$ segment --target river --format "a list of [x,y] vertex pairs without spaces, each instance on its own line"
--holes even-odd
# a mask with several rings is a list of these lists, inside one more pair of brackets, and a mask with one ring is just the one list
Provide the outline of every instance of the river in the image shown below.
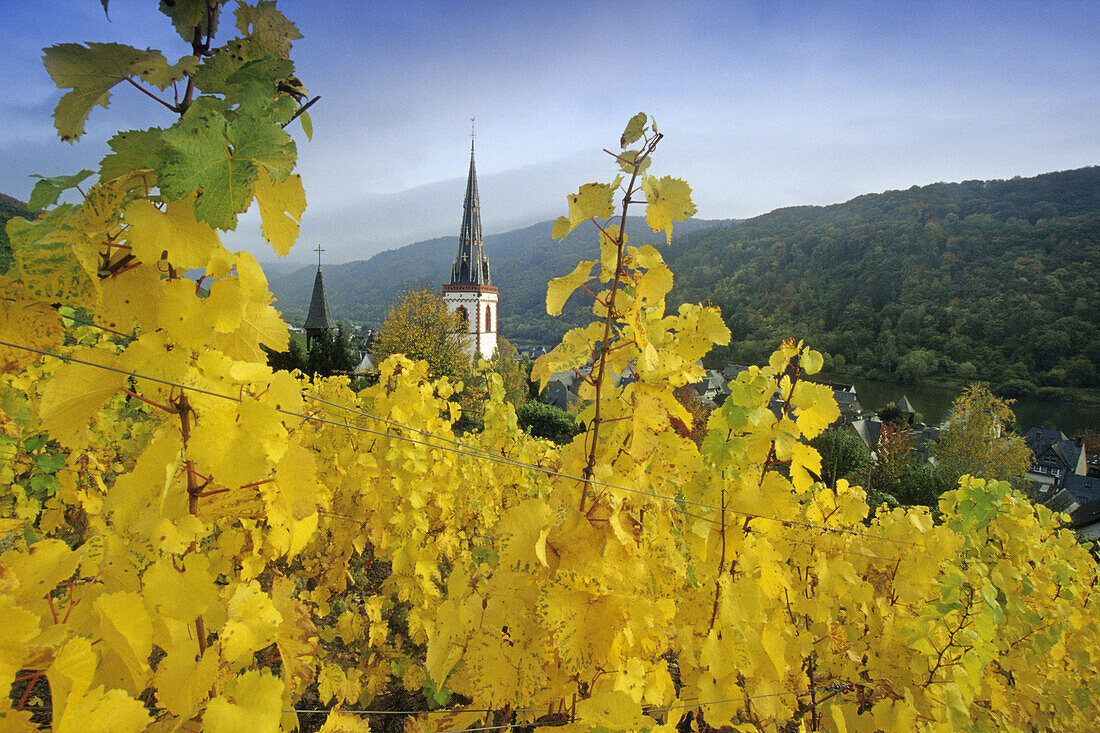
[[[858,379],[853,379],[861,406],[865,412],[875,411],[906,396],[923,418],[925,424],[936,425],[943,419],[961,388],[915,383],[902,385],[891,383]],[[1016,432],[1022,435],[1032,427],[1056,428],[1071,438],[1077,431],[1087,429],[1100,433],[1100,407],[1083,403],[1049,401],[1032,398],[1019,398],[1011,405],[1017,419]]]

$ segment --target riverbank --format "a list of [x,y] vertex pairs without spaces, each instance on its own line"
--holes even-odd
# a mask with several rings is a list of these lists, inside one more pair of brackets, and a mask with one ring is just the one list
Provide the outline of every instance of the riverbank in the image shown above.
[[[906,396],[927,425],[935,425],[942,421],[954,400],[967,385],[942,381],[933,381],[904,383],[869,379],[842,372],[820,374],[820,380],[854,384],[864,412],[874,412]],[[1034,427],[1059,429],[1068,436],[1086,430],[1100,433],[1100,390],[1081,390],[1065,397],[1052,399],[1034,396],[1015,396],[1012,408],[1016,416],[1016,431],[1021,434]]]

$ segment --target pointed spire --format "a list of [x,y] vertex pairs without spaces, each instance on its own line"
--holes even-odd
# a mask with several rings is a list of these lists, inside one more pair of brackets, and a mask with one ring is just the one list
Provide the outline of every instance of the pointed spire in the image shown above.
[[318,245],[318,266],[308,313],[304,326],[307,336],[307,349],[309,341],[324,331],[336,329],[336,324],[331,314],[323,279],[320,256],[324,250]]
[[463,216],[459,239],[459,251],[455,258],[452,270],[451,284],[474,284],[491,285],[489,265],[484,253],[484,249],[474,154],[474,133],[472,129],[471,134],[471,155],[467,186],[463,208]]

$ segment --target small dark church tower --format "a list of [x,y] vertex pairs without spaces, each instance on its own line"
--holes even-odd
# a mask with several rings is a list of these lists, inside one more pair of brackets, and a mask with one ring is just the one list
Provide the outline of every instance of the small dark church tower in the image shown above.
[[313,340],[324,333],[336,329],[336,323],[332,317],[326,295],[320,259],[320,254],[323,250],[318,245],[318,265],[310,305],[304,327],[306,335],[306,347],[307,353]]

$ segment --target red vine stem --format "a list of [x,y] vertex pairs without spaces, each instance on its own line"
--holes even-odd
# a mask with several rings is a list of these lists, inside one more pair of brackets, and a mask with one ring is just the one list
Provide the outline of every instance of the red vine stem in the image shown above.
[[[197,484],[192,460],[187,459],[185,463],[189,513],[194,516],[198,514],[198,500],[201,494],[202,487]],[[192,411],[186,392],[180,394],[177,404],[177,409],[181,422],[181,432],[184,449],[186,451],[190,436],[191,426],[190,420]],[[207,647],[206,631],[203,617],[200,613],[194,622],[200,654],[204,654]],[[196,542],[192,541],[188,553],[196,548]]]
[[23,706],[29,697],[30,693],[40,677],[43,675],[43,671],[38,671],[33,674],[31,681],[28,684],[17,703],[14,709],[18,711],[22,710]]
[[[615,241],[617,251],[615,273],[607,300],[607,312],[604,317],[604,331],[601,342],[601,349],[595,384],[595,404],[592,433],[587,460],[582,476],[584,482],[579,510],[584,514],[589,490],[594,472],[601,421],[602,389],[607,361],[612,325],[615,315],[615,300],[624,274],[623,257],[626,219],[631,196],[635,191],[635,186],[640,170],[641,163],[652,153],[662,136],[659,132],[647,144],[644,154],[636,158],[633,164],[633,171],[623,201],[619,231]],[[603,231],[597,221],[597,226]]]

